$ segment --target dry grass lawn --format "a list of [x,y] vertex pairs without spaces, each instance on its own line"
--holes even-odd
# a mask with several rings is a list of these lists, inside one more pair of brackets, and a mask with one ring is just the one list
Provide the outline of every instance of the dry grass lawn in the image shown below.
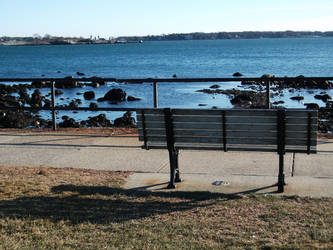
[[0,168],[0,244],[2,249],[126,249],[130,248],[141,249],[176,249],[183,248],[187,249],[260,248],[268,249],[329,248],[333,249],[333,199],[317,199],[294,197],[281,197],[258,195],[231,195],[213,194],[206,192],[143,192],[123,190],[121,185],[130,173],[89,170],[44,168],[7,167]]

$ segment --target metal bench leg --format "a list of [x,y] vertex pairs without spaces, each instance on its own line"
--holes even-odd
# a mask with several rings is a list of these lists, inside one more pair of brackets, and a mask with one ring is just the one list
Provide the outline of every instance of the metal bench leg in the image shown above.
[[279,193],[283,193],[284,191],[285,180],[284,169],[284,155],[285,154],[281,153],[279,155],[279,169],[278,182],[277,186],[278,184],[278,191]]
[[166,187],[169,189],[174,189],[175,187],[175,179],[176,163],[176,154],[175,150],[169,150],[169,154],[170,170],[170,181],[168,186]]
[[176,183],[180,183],[181,181],[179,167],[179,160],[178,162],[179,151],[177,148],[175,151],[175,168],[176,166],[175,171],[175,181]]

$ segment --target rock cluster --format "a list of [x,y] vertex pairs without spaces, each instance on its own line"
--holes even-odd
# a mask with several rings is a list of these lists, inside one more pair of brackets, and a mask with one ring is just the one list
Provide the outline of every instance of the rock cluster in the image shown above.
[[265,85],[265,80],[269,79],[271,84],[276,89],[292,88],[297,89],[333,89],[333,83],[329,81],[325,80],[310,80],[304,79],[304,76],[298,76],[297,79],[290,79],[286,77],[282,80],[274,80],[275,76],[273,75],[264,75],[261,77],[264,81],[247,81],[243,80],[241,85]]

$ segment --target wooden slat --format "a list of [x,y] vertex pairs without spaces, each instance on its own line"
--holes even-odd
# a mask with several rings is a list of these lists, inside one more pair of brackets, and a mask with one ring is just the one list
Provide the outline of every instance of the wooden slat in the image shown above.
[[[166,132],[165,134],[165,129],[146,129],[146,134],[151,136],[154,135],[161,135],[165,136]],[[143,135],[143,131],[140,127],[138,130],[139,135]]]
[[[259,145],[276,145],[277,143],[277,139],[275,138],[229,138],[228,136],[227,140],[227,144],[252,145],[252,144]],[[218,144],[223,143],[222,138],[212,137],[175,137],[175,142],[178,143],[199,143],[214,144]],[[286,139],[286,145],[305,146],[307,145],[307,139],[302,140],[300,139]],[[148,143],[149,142],[164,142],[166,141],[166,137],[164,136],[147,136]],[[311,140],[310,146],[316,146],[316,140]],[[141,135],[138,139],[142,140],[144,139]]]
[[[222,111],[225,111],[227,116],[276,116],[276,114],[277,110],[257,109],[220,109],[216,110],[216,109],[212,110],[206,109],[173,109],[172,112],[176,115],[200,115],[198,116],[205,115],[217,115],[221,114]],[[307,113],[311,113],[312,117],[317,115],[317,111],[312,110],[296,109],[294,110],[287,110],[286,112],[286,116],[297,117],[307,117]]]
[[[277,126],[276,124],[228,124],[227,122],[226,129],[229,130],[248,130],[246,129],[253,130],[276,130]],[[174,123],[174,127],[176,130],[179,129],[204,129],[206,130],[215,129],[217,130],[222,129],[222,125],[217,123]]]
[[[224,110],[228,116],[276,116],[277,110],[250,109],[217,109],[219,110],[214,109],[208,110],[210,109],[172,109],[172,113],[175,115],[193,115],[197,116],[214,115],[220,115]],[[291,110],[289,108],[286,112],[286,117],[307,117],[309,112],[314,118],[318,115],[318,111],[314,110],[303,110],[305,109],[297,110]],[[141,114],[141,110],[143,110],[146,115],[159,115],[164,116],[164,109],[137,109],[137,114]]]
[[[157,121],[164,122],[164,116],[156,115],[145,115],[145,121],[148,122],[153,121]],[[138,121],[142,121],[142,117],[141,114],[139,115],[137,115],[137,119]]]
[[[308,122],[308,118],[307,117],[305,118],[300,118],[290,117],[286,117],[286,122],[287,126],[289,124],[306,124],[307,126]],[[313,124],[317,124],[318,121],[317,118],[311,118],[311,123]]]
[[[277,152],[277,148],[275,147],[270,147],[272,148],[266,147],[257,147],[257,145],[253,145],[250,147],[237,147],[239,146],[232,147],[228,146],[228,151],[247,151],[266,152]],[[179,149],[194,150],[209,150],[222,151],[225,149],[221,146],[215,146],[211,145],[207,146],[194,146],[190,145],[177,145],[178,150]],[[307,152],[306,148],[302,148],[288,149],[287,147],[286,152],[304,153],[308,153]],[[164,146],[156,145],[152,145],[151,144],[150,149],[165,149],[168,147]],[[313,147],[310,151],[311,155],[313,153],[317,153],[317,150]]]
[[[258,123],[262,124],[263,123],[277,123],[277,117],[273,116],[274,117],[253,117],[243,116],[245,117],[237,116],[230,116],[226,115],[226,122],[230,124],[234,123],[239,124]],[[184,122],[186,123],[191,122],[200,123],[198,122],[205,123],[222,123],[222,114],[217,116],[173,116],[174,122]],[[308,124],[308,118],[306,117],[301,118],[301,117],[297,118],[293,117],[286,117],[286,124]],[[164,122],[164,116],[157,116],[145,115],[145,121],[148,122],[154,121],[159,122]],[[313,124],[317,124],[317,118],[312,118],[311,121]],[[142,115],[137,115],[138,121],[142,121]]]
[[[174,122],[191,122],[200,123],[198,122],[205,123],[222,123],[222,115],[218,115],[220,116],[174,116]],[[276,123],[276,117],[230,117],[226,114],[226,123],[235,123],[239,124],[242,123],[248,124],[246,123]]]
[[[227,123],[226,127],[227,131],[276,131],[278,125],[274,124],[229,124]],[[214,130],[218,130],[222,129],[221,124],[215,123],[174,123],[175,130],[180,129],[193,129]],[[286,124],[286,131],[294,132],[307,131],[307,124],[300,125],[298,124],[292,125],[294,124]],[[146,122],[146,129],[165,129],[165,125],[164,122]],[[313,124],[310,129],[317,132],[318,128],[317,124]],[[141,128],[142,126],[141,122],[138,122],[138,127]]]
[[[146,125],[146,129],[165,129],[165,123],[163,122],[146,122],[145,125]],[[142,121],[138,122],[138,127],[141,128],[142,128],[142,122],[140,122]]]
[[138,109],[136,110],[137,114],[141,114],[141,111],[144,111],[144,114],[147,115],[151,114],[158,115],[164,115],[164,110],[162,109]]
[[[227,131],[227,137],[246,137],[250,138],[263,137],[275,138],[277,135],[277,131]],[[175,136],[190,136],[194,137],[198,136],[198,137],[202,136],[211,137],[223,137],[223,130],[175,130]],[[292,132],[286,131],[286,139],[307,139],[307,132]],[[165,136],[165,129],[147,129],[146,132],[148,136]],[[313,140],[317,138],[317,134],[313,131],[311,134],[311,139]],[[143,135],[142,129],[138,129],[139,135]]]

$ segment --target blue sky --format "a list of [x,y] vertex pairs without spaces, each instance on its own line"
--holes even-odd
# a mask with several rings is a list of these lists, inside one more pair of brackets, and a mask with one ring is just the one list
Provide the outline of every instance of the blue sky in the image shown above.
[[36,33],[42,35],[46,34],[66,36],[78,36],[89,37],[90,35],[108,38],[126,35],[143,35],[197,32],[240,31],[315,30],[324,31],[333,30],[333,0],[206,0],[93,0],[1,0],[0,17],[0,36],[30,36]]

